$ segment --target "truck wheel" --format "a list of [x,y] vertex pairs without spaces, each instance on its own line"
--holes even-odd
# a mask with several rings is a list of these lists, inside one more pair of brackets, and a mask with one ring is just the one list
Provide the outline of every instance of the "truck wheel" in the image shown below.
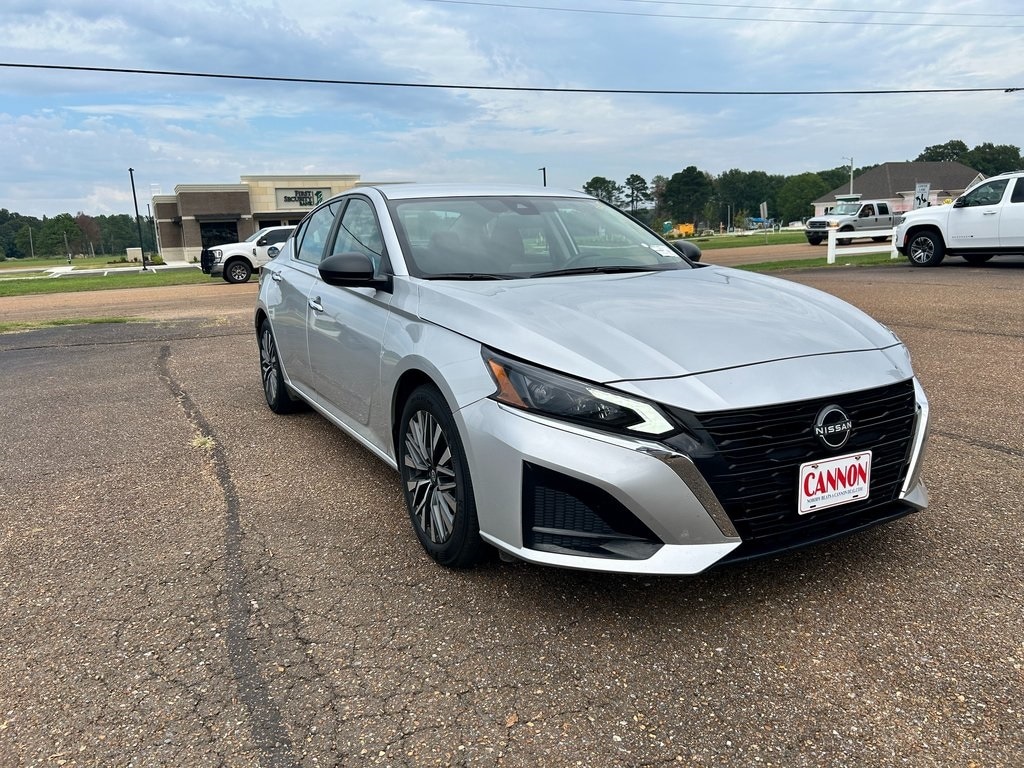
[[915,233],[911,236],[907,245],[907,256],[912,266],[925,267],[937,266],[943,260],[945,253],[944,243],[938,233],[930,230],[924,230]]
[[[837,238],[837,245],[844,246],[848,245],[852,242],[852,238]],[[852,228],[847,227],[840,230],[840,232],[853,232]]]
[[993,254],[966,253],[961,255],[965,261],[972,265],[980,265],[990,260],[993,256]]
[[242,283],[246,282],[250,279],[252,272],[252,268],[244,259],[234,259],[226,264],[223,271],[223,276],[226,282],[231,283]]
[[821,244],[823,240],[819,237],[808,237],[809,244],[813,246],[817,246]]

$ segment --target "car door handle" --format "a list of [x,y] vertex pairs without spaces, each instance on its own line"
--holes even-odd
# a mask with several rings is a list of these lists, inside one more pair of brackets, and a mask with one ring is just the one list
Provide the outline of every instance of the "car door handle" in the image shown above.
[[323,306],[322,306],[320,297],[319,296],[313,299],[309,299],[308,304],[311,309],[316,312],[323,312],[324,310]]
[[280,274],[276,272],[271,272],[271,278],[276,282],[281,282],[282,278]]
[[994,211],[987,211],[983,212],[983,215],[988,216],[994,215],[998,212],[993,210]]

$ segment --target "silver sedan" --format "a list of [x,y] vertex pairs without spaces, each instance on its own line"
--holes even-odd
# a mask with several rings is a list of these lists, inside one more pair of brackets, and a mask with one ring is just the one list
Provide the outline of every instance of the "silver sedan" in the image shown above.
[[925,508],[928,495],[919,475],[927,436],[928,404],[904,346],[886,327],[832,296],[782,280],[698,263],[617,209],[580,193],[542,188],[394,185],[356,188],[313,209],[262,273],[255,319],[264,390],[269,407],[280,414],[309,405],[399,472],[413,529],[425,550],[442,565],[468,568],[492,551],[534,563],[605,571],[684,574],[827,540]]

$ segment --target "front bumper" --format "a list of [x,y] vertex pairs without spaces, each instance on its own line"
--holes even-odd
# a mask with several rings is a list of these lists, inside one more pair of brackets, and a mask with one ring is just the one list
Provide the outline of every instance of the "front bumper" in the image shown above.
[[[598,432],[511,409],[487,399],[473,403],[455,414],[467,450],[482,537],[500,550],[531,563],[600,571],[654,574],[694,574],[721,562],[763,556],[830,539],[899,517],[927,506],[927,494],[919,474],[927,436],[928,402],[914,380],[914,412],[899,476],[893,478],[885,500],[870,509],[838,513],[834,509],[799,517],[800,526],[820,516],[823,524],[809,526],[792,536],[777,536],[783,517],[797,518],[792,509],[780,514],[763,548],[745,540],[712,485],[721,483],[702,475],[695,460],[658,442],[639,440]],[[756,538],[763,530],[745,520],[740,524]],[[785,499],[782,506],[796,507],[795,484],[790,505]]]

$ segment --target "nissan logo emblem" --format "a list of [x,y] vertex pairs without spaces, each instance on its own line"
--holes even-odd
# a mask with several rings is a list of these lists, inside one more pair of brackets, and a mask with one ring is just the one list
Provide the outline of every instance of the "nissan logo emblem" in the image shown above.
[[837,405],[828,405],[819,412],[814,423],[814,430],[815,434],[822,444],[829,448],[838,449],[846,444],[852,431],[852,422],[845,412]]

